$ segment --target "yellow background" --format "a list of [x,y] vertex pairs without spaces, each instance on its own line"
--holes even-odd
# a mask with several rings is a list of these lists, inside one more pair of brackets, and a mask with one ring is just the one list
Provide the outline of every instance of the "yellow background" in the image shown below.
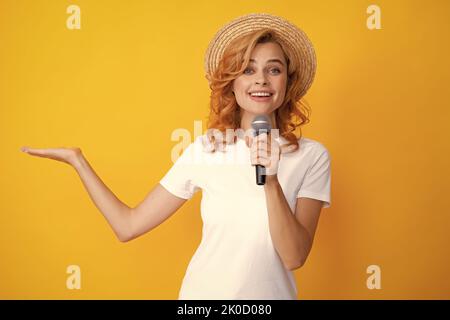
[[[186,128],[192,133],[195,120],[203,121],[205,131],[210,91],[203,72],[203,55],[210,40],[221,26],[237,16],[253,12],[266,12],[282,16],[302,27],[314,43],[318,60],[317,78],[306,97],[312,109],[311,123],[302,129],[305,136],[323,142],[332,156],[332,207],[323,210],[312,251],[305,266],[296,272],[300,299],[375,299],[450,298],[449,211],[448,207],[449,155],[449,72],[450,5],[449,1],[211,1],[31,1],[0,0],[0,171],[0,298],[117,299],[176,299],[186,267],[201,238],[200,193],[155,230],[129,243],[120,243],[103,217],[91,201],[75,171],[64,163],[33,157],[19,151],[20,146],[42,147],[79,146],[104,182],[126,204],[133,206],[140,202],[171,166],[170,151],[177,142],[169,137],[175,128]],[[66,267],[72,264],[81,266],[81,290],[67,290],[66,285]],[[71,3],[81,7],[81,30],[66,29],[67,8]],[[372,4],[380,5],[382,30],[368,30],[366,8]],[[366,268],[373,264],[381,266],[381,290],[368,290]]]

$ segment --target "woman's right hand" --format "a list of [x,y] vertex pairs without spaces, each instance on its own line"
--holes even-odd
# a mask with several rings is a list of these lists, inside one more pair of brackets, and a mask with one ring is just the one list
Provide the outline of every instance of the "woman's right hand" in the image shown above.
[[79,158],[82,154],[81,149],[76,147],[64,148],[65,147],[57,148],[37,148],[21,147],[20,150],[31,155],[40,157],[47,158],[59,161],[64,162],[74,167]]

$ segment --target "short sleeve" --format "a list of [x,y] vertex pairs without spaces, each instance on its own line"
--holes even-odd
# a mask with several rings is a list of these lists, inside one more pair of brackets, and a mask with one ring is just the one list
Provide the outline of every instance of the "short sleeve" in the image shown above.
[[173,165],[169,170],[159,182],[163,187],[171,193],[178,197],[185,199],[189,199],[193,197],[194,193],[200,189],[199,187],[195,185],[193,181],[195,172],[194,167],[193,169],[194,164],[192,160],[194,151],[194,143],[191,143],[178,158]]
[[310,167],[307,171],[305,177],[297,195],[297,198],[302,197],[310,198],[319,200],[324,201],[323,208],[327,208],[331,206],[331,196],[330,192],[331,176],[330,156],[326,148],[322,147],[318,157],[316,157],[314,161]]

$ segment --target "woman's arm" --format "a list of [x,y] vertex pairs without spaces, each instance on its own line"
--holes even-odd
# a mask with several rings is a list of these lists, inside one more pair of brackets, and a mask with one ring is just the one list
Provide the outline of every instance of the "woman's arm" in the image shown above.
[[111,190],[107,187],[96,173],[79,149],[78,148],[73,156],[72,164],[78,174],[92,201],[109,223],[119,240],[123,242],[128,241],[132,236],[133,232],[131,226],[130,216],[132,209],[117,198]]
[[277,173],[281,154],[289,152],[291,147],[287,145],[280,146],[276,140],[272,139],[273,137],[264,133],[259,135],[254,139],[250,138],[247,144],[251,146],[251,161],[252,165],[259,164],[265,166],[266,176],[266,181],[264,187],[268,212],[270,234],[275,248],[281,259],[286,269],[293,270],[301,267],[305,262],[311,249],[323,202],[319,200],[301,197],[297,199],[296,210],[294,215],[292,212],[279,183]]
[[140,204],[134,208],[130,208],[119,200],[108,188],[97,175],[81,152],[77,154],[74,166],[94,203],[103,214],[113,229],[120,241],[125,242],[134,239],[151,230],[163,222],[188,200],[174,196],[158,183]]
[[274,246],[281,258],[285,267],[290,270],[294,270],[303,266],[308,256],[311,249],[322,206],[322,201],[308,198],[298,198],[297,202],[295,216],[292,212],[281,187],[276,174],[271,176],[266,176],[266,183],[264,186],[269,218],[269,227],[271,236]]
[[103,182],[90,165],[79,148],[66,148],[36,149],[24,147],[21,150],[31,155],[52,159],[64,162],[70,165],[75,169],[93,202],[109,223],[119,240],[123,242],[129,241],[151,230],[164,221],[188,200],[174,196],[158,183],[154,188],[140,204],[134,208],[131,208],[118,199],[108,187]]

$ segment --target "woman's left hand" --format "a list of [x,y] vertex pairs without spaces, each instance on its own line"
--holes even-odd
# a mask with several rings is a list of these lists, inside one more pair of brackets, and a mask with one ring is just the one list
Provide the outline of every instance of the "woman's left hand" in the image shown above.
[[251,161],[251,165],[261,165],[265,167],[265,175],[276,175],[278,171],[280,156],[282,152],[279,144],[276,140],[267,135],[267,133],[263,133],[255,137],[247,139],[247,145],[250,145]]

